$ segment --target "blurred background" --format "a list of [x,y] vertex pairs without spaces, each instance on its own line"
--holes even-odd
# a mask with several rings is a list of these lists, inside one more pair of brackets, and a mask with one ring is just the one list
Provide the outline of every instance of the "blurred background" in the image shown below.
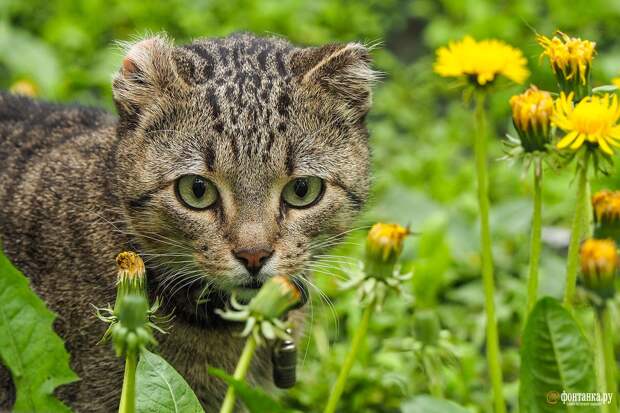
[[[123,59],[114,41],[135,39],[149,32],[165,31],[180,44],[200,36],[222,36],[237,31],[282,35],[299,44],[314,45],[338,41],[359,41],[380,46],[372,52],[376,68],[385,74],[376,90],[374,107],[368,119],[374,158],[374,186],[370,203],[359,226],[379,220],[409,224],[418,235],[407,240],[403,266],[416,272],[410,286],[414,303],[393,296],[372,319],[369,338],[352,373],[340,407],[341,412],[390,412],[427,413],[420,395],[434,391],[476,412],[490,412],[490,391],[484,349],[483,295],[479,269],[477,211],[473,163],[471,114],[454,84],[432,73],[435,48],[469,34],[477,38],[497,37],[523,50],[532,73],[528,83],[555,90],[553,76],[535,40],[535,32],[551,36],[556,29],[597,42],[598,53],[594,61],[594,86],[610,83],[611,78],[620,76],[620,1],[511,0],[378,0],[366,1],[340,0],[231,0],[221,1],[175,0],[153,3],[139,0],[0,0],[0,88],[26,91],[45,99],[113,108],[109,81]],[[492,205],[491,221],[498,293],[497,306],[507,398],[514,412],[518,387],[519,339],[525,301],[532,184],[521,165],[501,161],[503,136],[512,129],[507,99],[528,84],[497,90],[491,99],[492,127],[490,186]],[[285,405],[305,411],[321,411],[347,350],[350,335],[359,318],[359,308],[353,295],[339,293],[336,276],[346,273],[346,268],[326,267],[314,278],[331,303],[315,294],[304,342],[300,344],[300,383],[292,390],[279,394]],[[543,220],[545,243],[542,261],[540,293],[560,297],[564,286],[564,249],[574,204],[573,170],[561,172],[545,171]],[[436,315],[442,332],[426,342],[418,324],[422,314]],[[359,230],[334,254],[360,256],[366,231]],[[594,179],[593,188],[618,188],[618,173]]]

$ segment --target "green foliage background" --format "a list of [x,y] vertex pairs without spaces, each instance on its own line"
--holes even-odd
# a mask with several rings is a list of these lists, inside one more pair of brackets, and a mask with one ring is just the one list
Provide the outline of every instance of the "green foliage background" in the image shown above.
[[[484,355],[483,299],[479,270],[477,215],[472,147],[471,116],[453,83],[432,74],[434,49],[468,33],[477,38],[496,37],[521,48],[529,61],[532,83],[553,90],[554,80],[545,62],[541,63],[534,33],[551,34],[557,29],[598,42],[594,73],[595,86],[609,82],[611,78],[620,75],[620,1],[512,0],[373,0],[364,2],[349,0],[237,0],[215,1],[177,0],[150,2],[135,0],[0,0],[0,88],[5,89],[23,79],[33,83],[43,98],[92,104],[112,108],[110,80],[122,57],[113,42],[138,38],[148,32],[165,31],[179,43],[199,36],[218,36],[241,30],[286,36],[294,42],[311,45],[337,41],[360,41],[381,46],[373,52],[376,67],[386,75],[376,90],[374,108],[369,119],[374,157],[374,191],[361,225],[380,219],[408,224],[420,235],[408,241],[403,264],[416,269],[411,288],[416,300],[413,306],[393,297],[372,320],[369,340],[353,370],[341,406],[341,412],[396,412],[405,400],[428,391],[428,377],[410,349],[414,309],[428,308],[438,313],[450,354],[437,372],[445,396],[475,411],[490,411],[490,394]],[[513,411],[516,405],[519,370],[519,341],[524,305],[532,184],[519,166],[496,160],[502,153],[500,139],[510,128],[508,97],[522,89],[515,87],[496,91],[491,103],[496,138],[491,146],[491,215],[498,290],[497,304],[507,396]],[[316,274],[317,283],[333,301],[333,308],[316,298],[307,330],[308,344],[302,342],[301,382],[294,390],[281,394],[287,406],[306,411],[321,410],[348,346],[348,339],[360,313],[353,297],[338,292],[333,269]],[[543,223],[547,229],[542,261],[540,293],[558,297],[562,295],[564,275],[563,250],[552,240],[569,226],[574,196],[571,170],[558,174],[548,171],[545,177]],[[363,231],[336,253],[359,255]],[[594,188],[618,188],[618,173],[595,180]]]

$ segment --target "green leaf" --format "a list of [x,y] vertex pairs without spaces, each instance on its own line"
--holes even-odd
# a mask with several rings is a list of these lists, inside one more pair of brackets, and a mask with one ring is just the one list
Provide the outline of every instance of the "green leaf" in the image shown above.
[[170,412],[179,413],[202,413],[203,409],[198,399],[188,384],[178,372],[161,357],[144,349],[140,356],[136,374],[136,411],[140,413],[166,413]]
[[70,412],[70,409],[53,396],[53,391],[58,386],[76,381],[79,377],[69,368],[69,355],[65,350],[63,341],[53,331],[52,324],[56,315],[48,310],[45,304],[29,287],[29,282],[10,262],[0,251],[0,360],[11,371],[17,395],[13,411],[33,413],[42,412]]
[[262,413],[266,412],[275,413],[291,413],[296,412],[282,406],[275,400],[259,389],[253,388],[244,382],[236,379],[220,369],[214,368],[209,368],[208,373],[225,381],[227,384],[235,389],[236,394],[243,402],[248,409],[250,413]]
[[469,410],[453,402],[448,400],[435,398],[428,395],[419,395],[405,402],[401,407],[401,412],[404,413],[469,413]]
[[[524,413],[551,412],[565,412],[572,411],[570,407],[563,404],[557,397],[563,392],[595,392],[595,377],[591,347],[572,316],[556,299],[545,297],[538,301],[528,318],[523,338],[521,376],[521,384],[519,395],[520,411]],[[599,408],[590,406],[579,406],[572,409],[581,412],[595,412]]]

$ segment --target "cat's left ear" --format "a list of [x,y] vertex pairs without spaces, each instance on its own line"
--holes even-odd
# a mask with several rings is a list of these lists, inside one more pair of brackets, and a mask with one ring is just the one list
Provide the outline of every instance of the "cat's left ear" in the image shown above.
[[135,122],[144,107],[156,97],[166,93],[175,83],[178,78],[172,56],[173,46],[169,40],[163,36],[153,36],[128,46],[120,69],[113,80],[113,95],[121,120]]
[[378,73],[371,68],[371,58],[368,48],[359,43],[349,43],[347,44],[332,44],[320,47],[301,49],[293,54],[291,62],[293,72],[301,84],[312,87],[317,86],[329,93],[345,106],[343,108],[345,113],[356,121],[363,118],[370,109],[372,101],[372,86],[378,79]]

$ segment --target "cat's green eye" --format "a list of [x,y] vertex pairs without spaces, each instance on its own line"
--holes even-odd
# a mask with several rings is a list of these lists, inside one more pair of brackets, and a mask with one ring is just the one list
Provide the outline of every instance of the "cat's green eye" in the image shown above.
[[311,206],[319,200],[323,192],[324,186],[323,180],[320,178],[312,176],[306,176],[293,179],[287,183],[282,192],[282,200],[289,206],[295,208],[303,208]]
[[208,179],[198,175],[186,175],[179,178],[176,183],[176,194],[183,204],[189,208],[200,210],[205,209],[213,205],[218,200],[218,192],[214,184]]

